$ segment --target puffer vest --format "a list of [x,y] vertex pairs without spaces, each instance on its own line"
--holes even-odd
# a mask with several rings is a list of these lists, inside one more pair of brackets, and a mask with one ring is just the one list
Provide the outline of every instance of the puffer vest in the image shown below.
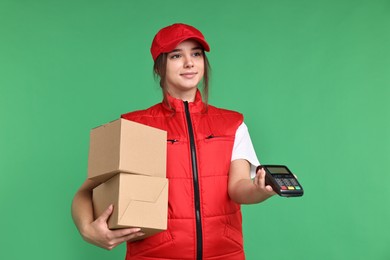
[[147,109],[123,114],[122,118],[141,123],[167,131],[167,177],[169,181],[168,210],[168,229],[151,237],[139,241],[127,243],[126,260],[179,260],[191,259],[196,260],[236,260],[245,259],[243,248],[242,221],[240,206],[229,198],[228,191],[228,175],[236,130],[243,121],[243,116],[239,113],[233,111],[217,108],[209,105],[206,110],[199,91],[198,91],[194,102],[187,102],[168,96],[167,101],[153,106]]

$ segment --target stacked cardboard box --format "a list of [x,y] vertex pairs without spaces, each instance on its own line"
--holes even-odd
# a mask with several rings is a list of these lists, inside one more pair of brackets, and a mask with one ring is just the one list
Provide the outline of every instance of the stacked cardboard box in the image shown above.
[[110,204],[114,204],[114,210],[108,222],[109,228],[140,227],[145,234],[141,239],[167,229],[168,194],[168,181],[166,177],[166,145],[167,135],[165,131],[123,119],[119,119],[91,130],[90,141],[90,148],[88,162],[88,177],[103,183],[93,190],[94,217],[99,217]]

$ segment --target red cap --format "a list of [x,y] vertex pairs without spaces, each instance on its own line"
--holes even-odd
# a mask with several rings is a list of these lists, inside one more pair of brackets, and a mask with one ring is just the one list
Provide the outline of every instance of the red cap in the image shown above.
[[151,48],[151,53],[154,61],[158,56],[162,53],[167,53],[172,51],[179,44],[184,41],[188,39],[193,39],[200,43],[203,47],[205,51],[210,51],[210,48],[203,35],[199,30],[194,27],[185,24],[179,23],[174,24],[161,29],[155,36],[152,43]]

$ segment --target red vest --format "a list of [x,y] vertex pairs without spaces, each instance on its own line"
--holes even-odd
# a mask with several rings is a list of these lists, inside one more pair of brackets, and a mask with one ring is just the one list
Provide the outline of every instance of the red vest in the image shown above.
[[193,259],[234,260],[245,259],[243,248],[242,227],[242,221],[240,205],[232,201],[228,195],[228,175],[236,130],[243,120],[243,116],[236,112],[217,108],[209,105],[206,112],[199,91],[194,102],[188,103],[168,96],[167,99],[171,107],[164,103],[160,103],[145,110],[132,112],[122,115],[123,118],[161,129],[166,130],[168,134],[167,147],[167,176],[169,183],[168,229],[163,232],[142,240],[127,244],[127,260],[140,259],[144,260],[171,259]]

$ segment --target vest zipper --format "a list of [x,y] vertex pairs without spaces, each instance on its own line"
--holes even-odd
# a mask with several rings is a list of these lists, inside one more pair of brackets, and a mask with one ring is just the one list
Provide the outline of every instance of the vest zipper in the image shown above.
[[197,260],[202,260],[203,250],[202,226],[201,221],[200,202],[199,181],[198,177],[197,160],[194,135],[191,118],[189,109],[189,105],[187,101],[184,101],[185,112],[190,142],[191,159],[192,167],[193,178],[195,207],[196,227],[196,248]]

